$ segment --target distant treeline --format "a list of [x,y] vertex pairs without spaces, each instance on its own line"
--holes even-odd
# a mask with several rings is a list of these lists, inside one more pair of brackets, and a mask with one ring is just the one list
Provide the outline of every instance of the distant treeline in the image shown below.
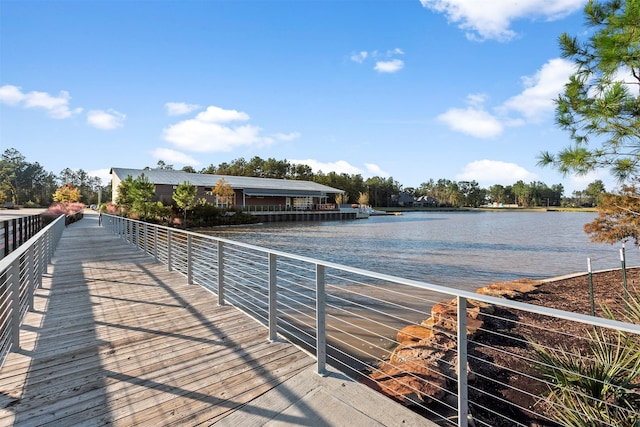
[[[565,196],[563,184],[548,185],[539,181],[527,183],[520,180],[511,185],[504,186],[498,184],[482,189],[476,181],[454,181],[446,179],[430,179],[416,187],[405,187],[391,177],[385,178],[377,176],[365,179],[359,174],[352,174],[320,171],[314,173],[310,166],[303,164],[293,164],[286,160],[265,159],[255,156],[248,161],[243,158],[236,159],[228,163],[224,162],[216,166],[212,164],[198,171],[190,166],[182,167],[182,171],[199,173],[312,181],[343,190],[347,193],[347,203],[358,203],[360,193],[367,194],[371,205],[375,207],[397,206],[409,199],[398,196],[403,193],[415,199],[422,198],[427,200],[422,204],[443,207],[479,207],[489,203],[506,204],[516,204],[523,207],[548,206],[573,206],[577,207],[597,205],[599,197],[605,190],[604,184],[599,180],[592,182],[584,191],[574,191],[570,198]],[[160,160],[154,169],[173,169],[172,165]]]
[[[199,171],[188,165],[180,169],[185,172],[312,181],[346,191],[346,203],[357,203],[362,193],[368,195],[369,204],[375,207],[396,206],[405,202],[407,197],[398,197],[402,193],[416,199],[422,196],[428,200],[425,205],[452,207],[477,207],[490,203],[517,204],[524,207],[541,206],[593,206],[597,204],[599,195],[605,191],[602,181],[594,181],[583,191],[574,192],[571,197],[565,197],[561,183],[549,187],[541,182],[526,183],[519,181],[509,186],[495,185],[482,189],[476,181],[428,180],[416,188],[405,187],[391,177],[386,178],[377,176],[365,179],[359,174],[314,172],[309,165],[293,164],[286,160],[265,159],[255,156],[248,161],[242,158],[206,167]],[[99,177],[91,176],[82,169],[74,170],[67,168],[56,174],[47,171],[37,162],[31,163],[16,149],[11,148],[4,151],[0,160],[0,207],[7,202],[23,206],[49,206],[53,201],[53,195],[58,187],[71,182],[82,193],[81,202],[88,205],[97,203],[100,192],[102,203],[111,199],[111,183],[102,183]],[[173,169],[173,166],[160,160],[154,169]]]

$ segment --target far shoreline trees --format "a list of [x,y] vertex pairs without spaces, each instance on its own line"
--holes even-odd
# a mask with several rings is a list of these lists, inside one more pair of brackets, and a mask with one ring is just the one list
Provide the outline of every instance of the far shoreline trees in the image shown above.
[[[398,195],[402,192],[414,197],[430,200],[423,206],[458,207],[477,207],[491,203],[509,205],[517,204],[521,207],[545,207],[549,206],[592,207],[598,204],[598,192],[604,192],[604,186],[601,181],[595,181],[585,189],[565,197],[563,184],[548,185],[539,181],[527,183],[519,181],[507,186],[498,184],[483,189],[476,181],[454,181],[447,179],[430,179],[415,187],[405,187],[391,177],[386,178],[377,176],[365,179],[359,174],[313,172],[309,166],[292,164],[286,160],[262,159],[256,156],[248,161],[241,158],[215,166],[211,165],[197,172],[192,166],[182,167],[183,172],[312,181],[343,190],[348,196],[342,203],[358,203],[363,193],[372,207],[386,207],[397,206]],[[5,151],[0,160],[0,207],[7,201],[22,206],[47,206],[53,202],[53,193],[62,185],[70,183],[79,189],[81,196],[79,201],[86,204],[98,204],[98,192],[102,193],[101,202],[111,200],[111,184],[101,186],[99,178],[90,176],[81,169],[76,171],[65,168],[59,176],[47,172],[37,163],[31,164],[14,148]],[[173,166],[159,160],[157,169],[172,170]],[[40,171],[38,179],[27,172],[35,170]]]

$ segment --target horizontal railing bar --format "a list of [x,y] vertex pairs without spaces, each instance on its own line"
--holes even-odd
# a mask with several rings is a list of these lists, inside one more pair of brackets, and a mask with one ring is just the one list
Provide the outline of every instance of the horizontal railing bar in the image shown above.
[[[456,297],[460,297],[496,305],[559,318],[565,320],[574,321],[585,324],[623,331],[640,335],[640,325],[635,325],[615,320],[585,315],[511,300],[480,294],[473,292],[449,288],[444,286],[399,277],[335,263],[316,259],[272,249],[268,249],[246,243],[202,234],[185,230],[176,230],[165,226],[155,225],[157,227],[169,230],[178,235],[182,233],[186,235],[191,235],[225,243],[229,245],[236,246],[267,254],[271,253],[279,257],[287,258],[315,265],[318,264],[328,268],[334,269],[394,283],[435,292]],[[142,221],[128,219],[128,221],[142,225]]]

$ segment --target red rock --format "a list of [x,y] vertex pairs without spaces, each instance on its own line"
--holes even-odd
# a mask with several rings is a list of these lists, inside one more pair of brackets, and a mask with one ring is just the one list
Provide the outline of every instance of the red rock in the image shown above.
[[446,379],[439,370],[438,368],[414,362],[405,362],[396,364],[386,363],[382,363],[379,368],[370,374],[370,386],[408,406],[423,403],[428,403],[434,400],[441,399],[445,393]]
[[397,333],[397,341],[401,344],[405,344],[416,343],[422,339],[427,338],[433,335],[432,329],[426,327],[421,325],[410,325],[405,327]]

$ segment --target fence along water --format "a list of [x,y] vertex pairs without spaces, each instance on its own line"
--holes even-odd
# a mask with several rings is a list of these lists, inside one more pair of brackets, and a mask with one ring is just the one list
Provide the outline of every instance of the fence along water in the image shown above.
[[[269,328],[270,339],[288,338],[316,356],[318,373],[322,374],[328,363],[416,409],[427,417],[444,425],[467,426],[472,419],[475,425],[528,425],[533,421],[541,423],[558,422],[563,416],[597,420],[602,425],[620,425],[618,419],[638,419],[638,370],[640,359],[638,346],[640,327],[636,324],[572,313],[386,275],[191,232],[105,215],[102,225],[168,267],[185,275],[190,283],[202,286],[215,293],[219,304],[232,304],[245,311]],[[587,368],[599,364],[598,348],[604,354],[625,354],[638,363],[618,367],[620,383],[573,373],[570,366],[560,366],[556,356]],[[596,389],[608,389],[610,394],[591,393],[586,389],[564,387],[552,378],[577,375]],[[568,336],[562,329],[568,323],[580,325],[586,332],[578,336]],[[525,336],[509,335],[510,326],[523,323],[532,330]],[[400,334],[408,326],[431,330],[430,336]],[[525,322],[532,315],[546,319],[544,328]],[[483,348],[503,356],[487,358]],[[525,377],[525,382],[511,382],[509,377]]]

